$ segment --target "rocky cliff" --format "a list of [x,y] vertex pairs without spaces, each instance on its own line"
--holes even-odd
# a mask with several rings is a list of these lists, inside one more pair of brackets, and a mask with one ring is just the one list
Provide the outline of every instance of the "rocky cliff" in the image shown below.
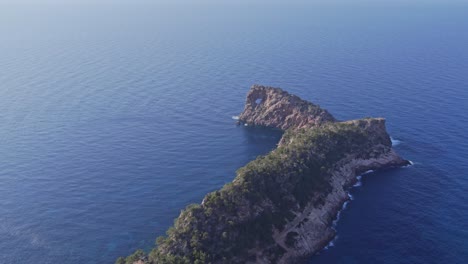
[[249,125],[265,126],[278,128],[282,130],[286,130],[290,128],[300,128],[317,126],[327,122],[332,122],[337,120],[327,111],[313,104],[287,92],[279,88],[275,88],[257,85],[253,85],[247,95],[244,111],[239,115],[239,121]]
[[245,109],[239,119],[249,124],[276,127],[282,129],[287,129],[278,148],[266,155],[258,158],[238,170],[234,180],[219,190],[206,195],[201,204],[192,205],[183,210],[172,228],[167,231],[167,235],[158,239],[158,246],[147,256],[140,251],[126,259],[119,259],[120,263],[133,263],[136,259],[149,263],[294,263],[322,249],[336,234],[330,225],[347,198],[346,190],[356,179],[356,175],[368,170],[375,170],[408,165],[408,161],[401,158],[394,152],[382,118],[372,118],[342,122],[338,122],[325,110],[276,88],[253,86],[248,95]]

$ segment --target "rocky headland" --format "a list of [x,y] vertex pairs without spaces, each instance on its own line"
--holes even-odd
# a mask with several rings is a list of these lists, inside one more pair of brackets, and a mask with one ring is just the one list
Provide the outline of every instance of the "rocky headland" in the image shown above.
[[257,85],[253,85],[248,93],[244,109],[238,119],[245,124],[278,128],[282,130],[286,130],[290,128],[309,128],[320,125],[327,122],[332,122],[337,121],[329,112],[310,102],[306,101],[279,88],[268,87]]
[[125,259],[120,257],[117,263],[292,263],[297,263],[322,249],[332,240],[335,234],[332,224],[344,202],[349,199],[346,191],[356,180],[356,176],[368,170],[379,170],[409,165],[409,161],[402,159],[395,152],[385,126],[385,118],[369,118],[340,122],[324,109],[277,88],[254,85],[248,93],[244,111],[239,115],[239,122],[253,126],[265,126],[284,130],[285,132],[277,148],[266,155],[258,158],[237,171],[235,179],[220,190],[207,194],[201,204],[191,205],[184,209],[164,237],[158,238],[156,247],[148,254],[140,250]]

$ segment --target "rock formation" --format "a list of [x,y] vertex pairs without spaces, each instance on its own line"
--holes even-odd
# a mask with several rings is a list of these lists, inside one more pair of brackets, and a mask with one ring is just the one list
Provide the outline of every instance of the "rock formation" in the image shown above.
[[325,110],[279,89],[261,86],[253,86],[249,92],[245,108],[239,119],[246,124],[273,127],[286,130],[277,149],[264,156],[258,158],[238,170],[234,180],[219,190],[208,194],[201,204],[191,205],[181,212],[173,227],[169,229],[166,236],[158,239],[158,246],[147,256],[140,251],[126,259],[119,259],[120,263],[133,263],[136,259],[150,263],[296,263],[322,249],[335,235],[332,224],[343,204],[348,198],[346,189],[356,181],[356,176],[365,171],[383,169],[408,165],[409,162],[399,157],[392,148],[391,141],[385,127],[385,120],[381,118],[371,118],[342,122],[338,122]]
[[297,96],[288,93],[279,88],[275,88],[257,85],[253,85],[248,93],[244,110],[239,117],[239,121],[249,125],[265,126],[278,128],[282,130],[286,130],[293,127],[295,128],[312,127],[328,122],[336,121],[334,117],[327,111],[307,101],[303,100]]

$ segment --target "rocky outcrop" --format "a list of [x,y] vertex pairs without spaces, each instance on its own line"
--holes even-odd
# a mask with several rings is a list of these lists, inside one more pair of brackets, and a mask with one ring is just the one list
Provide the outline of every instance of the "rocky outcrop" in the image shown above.
[[139,251],[127,259],[130,263],[136,259],[152,263],[295,263],[322,249],[336,235],[331,223],[348,198],[346,190],[356,180],[356,176],[367,170],[377,170],[408,165],[410,163],[398,156],[393,149],[383,118],[370,118],[342,122],[338,122],[325,110],[276,88],[253,86],[248,95],[246,106],[239,120],[252,125],[259,125],[287,129],[282,138],[278,148],[266,155],[258,158],[238,170],[235,179],[221,189],[206,195],[201,204],[191,205],[181,212],[173,227],[169,229],[166,236],[158,239],[158,246],[147,256],[142,256]]
[[[323,249],[336,235],[332,223],[348,198],[347,189],[357,181],[356,176],[370,170],[374,171],[400,167],[410,165],[409,161],[403,159],[391,148],[391,141],[385,127],[385,118],[369,118],[367,119],[357,120],[325,125],[325,129],[320,127],[316,130],[323,130],[333,138],[333,133],[344,133],[356,129],[366,135],[362,142],[357,133],[349,136],[345,142],[332,140],[327,143],[331,145],[336,144],[330,148],[332,152],[344,145],[366,145],[362,148],[354,148],[350,151],[342,150],[346,154],[329,166],[325,177],[330,185],[330,192],[316,191],[304,208],[298,211],[291,209],[295,217],[280,229],[275,229],[272,236],[275,244],[285,250],[280,257],[271,261],[271,248],[265,249],[257,249],[250,251],[256,255],[255,260],[246,263],[296,263]],[[284,144],[295,144],[295,141],[304,136],[302,131],[287,133],[283,138]],[[312,150],[311,155],[318,155],[331,152],[322,147],[320,151]],[[314,140],[314,145],[325,140],[321,136]],[[333,159],[327,156],[320,164],[327,164],[323,161]],[[314,130],[306,133],[315,134]],[[321,200],[319,204],[313,201]],[[359,140],[353,143],[353,139]]]
[[313,104],[287,92],[279,88],[275,88],[257,85],[253,85],[248,93],[244,110],[239,117],[239,121],[249,125],[264,126],[278,128],[282,130],[286,130],[292,127],[297,128],[312,127],[320,125],[326,122],[332,122],[337,120],[327,111]]

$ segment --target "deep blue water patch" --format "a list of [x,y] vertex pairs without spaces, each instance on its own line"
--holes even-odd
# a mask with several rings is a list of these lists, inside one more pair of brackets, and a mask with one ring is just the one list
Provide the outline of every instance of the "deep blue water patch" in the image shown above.
[[363,177],[362,186],[351,190],[354,199],[341,214],[335,246],[311,258],[311,263],[462,263],[468,259],[468,206],[465,201],[468,186],[466,161],[468,121],[468,6],[454,3],[398,5],[381,3],[370,5],[275,5],[174,7],[155,4],[115,4],[111,6],[67,4],[49,6],[0,4],[0,263],[112,263],[119,255],[126,255],[138,248],[151,249],[156,237],[163,234],[186,205],[200,202],[204,195],[231,181],[239,167],[274,148],[281,135],[278,131],[236,126],[232,117],[241,112],[248,87],[255,83],[278,86],[324,107],[341,120],[380,115],[386,118],[391,135],[402,142],[395,149],[416,164],[412,167],[376,173]]

